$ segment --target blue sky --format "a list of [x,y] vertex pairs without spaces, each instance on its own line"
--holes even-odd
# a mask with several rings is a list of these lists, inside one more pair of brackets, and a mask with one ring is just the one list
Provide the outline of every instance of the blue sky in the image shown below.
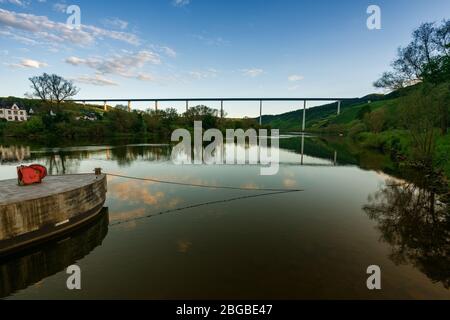
[[[0,0],[0,96],[23,96],[29,89],[28,77],[45,72],[59,74],[74,81],[81,90],[77,98],[173,98],[196,97],[283,97],[328,96],[355,97],[374,92],[372,84],[382,72],[388,69],[398,47],[408,43],[411,33],[420,23],[450,18],[450,1],[446,0],[325,1],[211,0],[133,0],[124,1],[88,0],[84,1],[16,0]],[[382,30],[369,30],[366,25],[367,7],[373,3],[381,8]],[[258,112],[259,106],[236,104],[226,105],[229,116],[255,116]],[[81,29],[69,29],[65,23],[69,15],[65,12],[68,5],[78,5],[81,10]],[[265,113],[281,113],[298,107],[290,103],[272,103],[265,106]],[[150,106],[136,103],[135,108],[144,109]]]

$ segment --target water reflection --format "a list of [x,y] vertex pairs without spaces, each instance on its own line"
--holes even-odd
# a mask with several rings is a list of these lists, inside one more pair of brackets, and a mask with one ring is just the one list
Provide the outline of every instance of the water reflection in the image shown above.
[[[2,164],[17,165],[38,162],[46,166],[50,175],[56,175],[76,173],[80,172],[80,164],[86,160],[110,162],[115,162],[121,168],[129,167],[136,162],[142,161],[155,163],[172,162],[172,158],[181,159],[192,159],[194,154],[187,154],[188,150],[176,149],[176,154],[172,155],[174,146],[169,144],[135,144],[131,145],[95,146],[56,148],[32,148],[28,146],[14,146],[0,147]],[[338,161],[338,151],[329,145],[312,141],[311,137],[303,135],[299,136],[280,136],[280,163],[288,165],[325,166],[330,166],[354,164],[356,160],[348,161],[348,157]],[[237,163],[249,163],[248,159],[251,154],[260,154],[267,151],[265,147],[259,146],[250,147],[246,145],[245,147],[229,144],[224,144],[221,151],[213,156],[226,159],[227,149],[241,151],[235,158]]]
[[438,201],[434,189],[419,188],[416,184],[388,179],[384,187],[368,199],[369,203],[363,208],[369,217],[377,222],[377,227],[381,234],[381,239],[392,247],[390,257],[397,265],[412,264],[434,282],[440,282],[448,289],[450,285],[450,210],[449,205]]
[[91,252],[97,247],[101,245],[108,232],[108,226],[109,222],[108,209],[104,208],[98,217],[88,225],[65,238],[59,239],[36,248],[20,253],[17,255],[0,259],[0,298],[7,297],[16,292],[24,289],[44,279],[61,271],[80,260]]
[[5,147],[1,145],[0,146],[0,159],[2,164],[5,163],[12,161],[17,161],[21,162],[31,157],[30,147],[28,146],[13,146]]

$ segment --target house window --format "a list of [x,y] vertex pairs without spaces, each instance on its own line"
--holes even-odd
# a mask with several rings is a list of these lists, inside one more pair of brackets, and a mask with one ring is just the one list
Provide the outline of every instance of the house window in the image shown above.
[[9,115],[8,119],[11,120],[14,118],[10,116]]

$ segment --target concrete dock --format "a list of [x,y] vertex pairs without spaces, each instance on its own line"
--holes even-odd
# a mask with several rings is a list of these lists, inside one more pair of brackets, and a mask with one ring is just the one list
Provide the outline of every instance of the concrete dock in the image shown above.
[[50,176],[44,179],[43,183],[29,186],[19,186],[16,179],[0,181],[0,255],[15,249],[41,241],[67,231],[92,218],[100,212],[105,201],[107,187],[106,176],[102,174],[80,174],[76,175]]

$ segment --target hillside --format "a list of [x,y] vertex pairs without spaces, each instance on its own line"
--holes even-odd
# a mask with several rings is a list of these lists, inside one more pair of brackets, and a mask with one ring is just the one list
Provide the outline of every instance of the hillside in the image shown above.
[[[393,105],[398,97],[406,95],[414,88],[410,87],[390,93],[386,95],[380,94],[371,94],[358,99],[349,100],[341,103],[341,114],[337,116],[337,102],[327,104],[307,109],[306,114],[306,129],[318,129],[326,127],[333,124],[345,124],[357,119],[358,111],[370,104],[370,109],[375,110],[385,105]],[[277,115],[263,115],[262,120],[263,125],[267,125],[285,132],[288,131],[301,131],[303,115],[303,108],[298,110]]]

